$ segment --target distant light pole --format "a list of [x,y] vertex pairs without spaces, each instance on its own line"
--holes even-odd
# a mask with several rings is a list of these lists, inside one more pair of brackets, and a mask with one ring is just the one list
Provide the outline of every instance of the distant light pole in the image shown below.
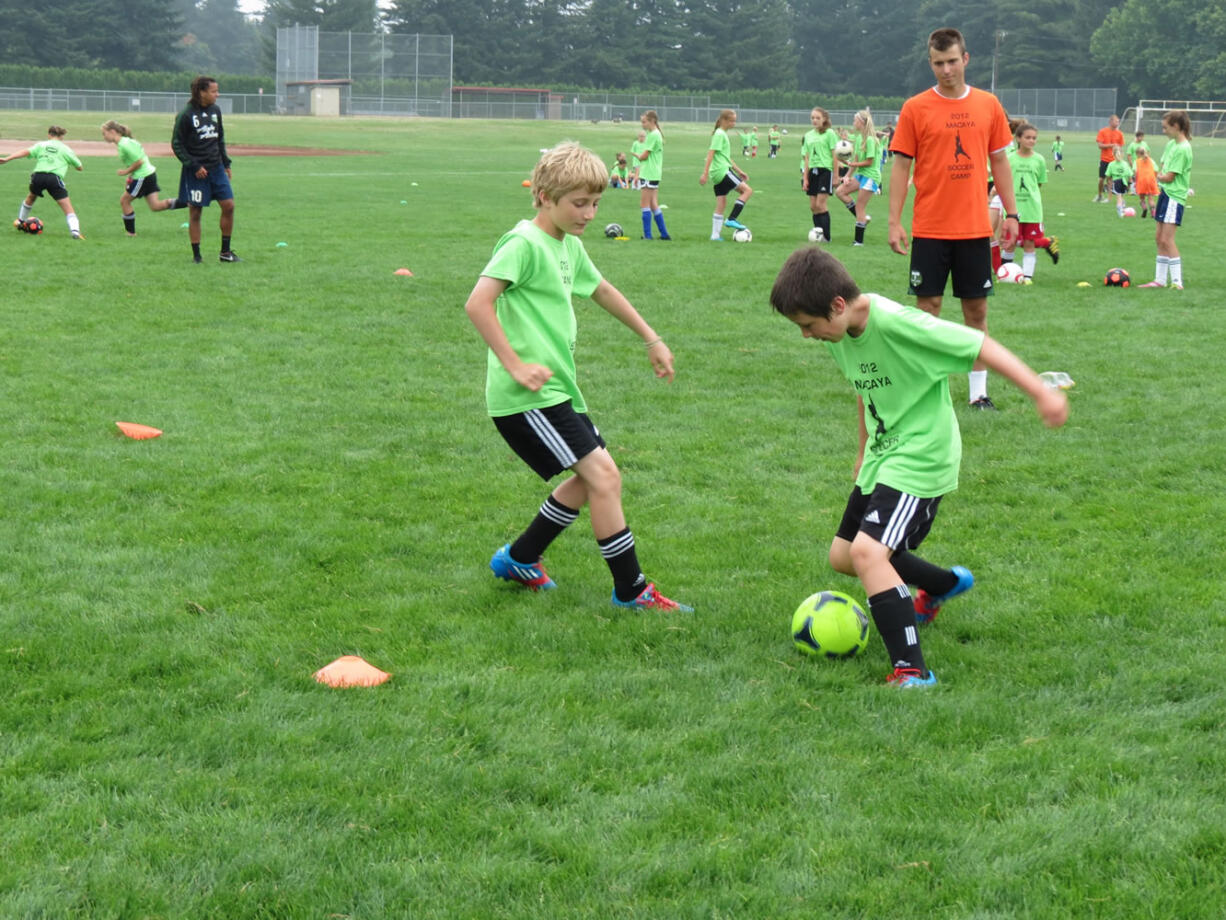
[[991,93],[995,95],[997,84],[998,62],[1001,40],[1007,36],[1008,32],[1004,30],[996,29],[994,35],[995,41],[992,62]]

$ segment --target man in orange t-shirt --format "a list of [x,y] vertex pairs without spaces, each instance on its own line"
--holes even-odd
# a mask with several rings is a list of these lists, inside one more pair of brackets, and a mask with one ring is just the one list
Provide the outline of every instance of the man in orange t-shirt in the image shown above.
[[1099,203],[1107,201],[1106,191],[1110,188],[1110,181],[1106,175],[1107,168],[1114,159],[1114,150],[1116,146],[1124,147],[1124,138],[1122,133],[1118,128],[1120,121],[1118,115],[1112,114],[1109,119],[1108,125],[1099,130],[1096,136],[1096,143],[1100,150],[1098,192],[1094,202]]
[[[952,293],[961,300],[965,325],[987,333],[987,298],[994,286],[990,247],[992,232],[988,209],[988,182],[991,175],[1005,210],[1004,239],[1017,239],[1018,229],[1012,174],[1006,150],[1013,139],[1006,115],[996,96],[965,84],[965,68],[969,58],[961,32],[947,27],[933,32],[928,41],[929,61],[938,85],[905,101],[893,140],[889,198],[889,244],[897,254],[908,253],[908,236],[901,220],[914,165],[915,200],[913,209],[909,292],[916,296],[916,307],[939,316],[945,286],[952,273]],[[987,394],[987,368],[977,361],[970,375],[969,397],[971,405],[981,409],[996,409]]]

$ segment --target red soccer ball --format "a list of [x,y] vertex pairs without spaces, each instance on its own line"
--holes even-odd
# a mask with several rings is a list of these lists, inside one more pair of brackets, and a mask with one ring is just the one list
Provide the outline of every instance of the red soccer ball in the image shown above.
[[1130,286],[1130,277],[1128,272],[1122,268],[1117,267],[1109,269],[1104,278],[1103,282],[1105,286],[1118,287],[1126,288]]

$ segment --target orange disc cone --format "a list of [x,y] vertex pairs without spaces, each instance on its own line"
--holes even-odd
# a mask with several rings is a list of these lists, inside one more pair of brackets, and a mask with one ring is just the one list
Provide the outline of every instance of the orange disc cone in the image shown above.
[[377,686],[389,679],[391,675],[373,666],[358,656],[347,655],[339,658],[314,673],[313,677],[318,682],[336,688]]
[[116,424],[120,431],[126,436],[133,439],[142,440],[155,438],[159,436],[163,433],[160,429],[145,425],[136,423],[117,421]]
[[411,276],[414,274],[407,268],[402,267],[394,271],[394,275],[407,276]]

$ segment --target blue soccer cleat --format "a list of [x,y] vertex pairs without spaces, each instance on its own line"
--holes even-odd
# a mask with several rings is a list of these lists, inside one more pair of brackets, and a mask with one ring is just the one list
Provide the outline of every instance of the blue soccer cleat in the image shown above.
[[735,230],[747,229],[747,227],[740,222],[734,219],[729,218],[724,221],[725,226]]
[[533,564],[523,564],[512,559],[509,552],[510,544],[506,544],[495,552],[489,564],[491,570],[499,579],[518,582],[534,591],[554,589],[557,585],[547,574],[540,560]]
[[951,590],[940,596],[934,596],[923,590],[918,590],[914,598],[914,605],[917,621],[921,626],[932,622],[945,602],[971,589],[974,585],[974,578],[970,570],[963,566],[954,566],[951,570],[957,578],[957,582]]
[[935,673],[929,670],[926,675],[918,669],[912,668],[896,668],[887,679],[887,684],[902,689],[921,689],[937,685]]
[[629,601],[618,600],[615,591],[611,598],[612,604],[617,607],[656,610],[668,612],[693,612],[694,608],[679,603],[663,596],[656,588],[655,584],[649,584],[638,596]]

